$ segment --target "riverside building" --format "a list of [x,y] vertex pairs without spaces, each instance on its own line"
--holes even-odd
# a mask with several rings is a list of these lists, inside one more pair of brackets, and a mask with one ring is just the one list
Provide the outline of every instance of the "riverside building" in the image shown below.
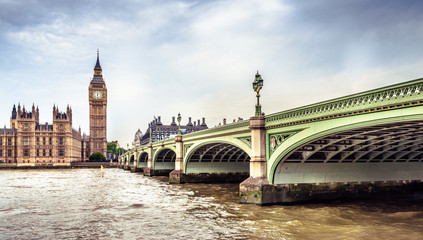
[[[150,139],[150,130],[151,132],[151,142],[155,142],[171,138],[176,136],[178,131],[178,125],[175,121],[175,117],[172,117],[172,121],[170,125],[164,125],[161,121],[160,115],[158,118],[154,117],[153,121],[150,122],[144,136],[139,129],[136,133],[133,145],[144,145],[149,143]],[[205,122],[205,118],[203,116],[201,124],[199,119],[193,123],[191,117],[188,118],[188,124],[180,126],[182,134],[186,134],[206,129],[209,129]],[[139,139],[137,142],[137,138]]]
[[41,166],[45,165],[60,166],[69,166],[72,162],[81,161],[87,161],[92,153],[100,152],[106,157],[107,147],[107,126],[106,122],[107,108],[107,89],[102,74],[102,69],[99,60],[99,55],[97,51],[97,60],[94,70],[94,76],[90,82],[89,89],[90,123],[90,135],[81,134],[81,129],[76,130],[72,126],[72,110],[70,106],[67,107],[65,112],[60,112],[58,107],[53,106],[52,115],[52,124],[39,122],[39,109],[33,105],[31,110],[27,110],[19,104],[13,106],[10,121],[10,128],[0,128],[0,164],[11,164],[19,166]]

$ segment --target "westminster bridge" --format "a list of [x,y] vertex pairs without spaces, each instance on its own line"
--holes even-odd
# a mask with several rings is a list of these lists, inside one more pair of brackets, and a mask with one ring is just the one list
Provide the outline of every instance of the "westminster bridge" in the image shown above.
[[[120,156],[119,163],[121,167],[135,171],[143,171],[145,176],[169,175],[169,183],[208,182],[225,182],[236,181],[240,182],[240,203],[268,204],[306,201],[312,199],[357,198],[386,198],[413,194],[422,189],[423,171],[423,78],[406,82],[359,93],[268,115],[261,115],[260,104],[256,104],[256,115],[247,120],[216,127],[137,147]],[[257,94],[259,100],[259,90]]]

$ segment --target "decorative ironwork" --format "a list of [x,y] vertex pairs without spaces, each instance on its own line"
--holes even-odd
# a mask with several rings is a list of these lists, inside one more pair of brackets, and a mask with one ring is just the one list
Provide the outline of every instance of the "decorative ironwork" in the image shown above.
[[273,134],[269,135],[270,144],[269,145],[269,158],[277,148],[278,147],[285,141],[290,137],[299,132],[300,131],[297,131],[293,132],[288,132]]
[[187,145],[183,145],[183,151],[184,151],[183,153],[184,157],[186,152],[187,154],[188,149],[194,144],[185,144]]
[[285,156],[282,162],[293,163],[362,163],[385,162],[423,162],[423,122],[418,120],[416,121],[404,122],[400,124],[391,123],[354,129],[342,132],[335,133],[304,144]]
[[244,138],[240,138],[238,139],[245,143],[250,147],[251,147],[251,137],[242,137]]
[[247,132],[251,131],[249,129],[250,124],[249,120],[244,120],[244,121],[233,123],[212,128],[196,132],[191,133],[184,135],[184,139],[190,139],[193,137],[203,136],[205,135],[214,134],[220,132],[230,131],[239,128]]
[[335,99],[298,108],[269,115],[266,118],[266,125],[272,124],[278,122],[291,122],[296,120],[315,119],[327,116],[336,116],[345,113],[360,113],[360,111],[378,108],[392,105],[395,106],[405,104],[409,104],[410,102],[423,100],[423,79],[418,79],[400,84],[390,86],[356,94],[345,97]]
[[151,124],[149,124],[149,143],[152,143],[152,133]]
[[261,106],[259,102],[260,95],[260,91],[262,88],[263,84],[263,80],[261,76],[257,70],[257,74],[255,75],[255,79],[252,84],[254,90],[257,94],[256,95],[257,99],[257,103],[255,107],[256,108],[255,113],[256,116],[262,115],[261,108]]
[[182,135],[181,129],[180,126],[181,119],[181,115],[182,114],[178,113],[177,122],[178,120],[178,135]]

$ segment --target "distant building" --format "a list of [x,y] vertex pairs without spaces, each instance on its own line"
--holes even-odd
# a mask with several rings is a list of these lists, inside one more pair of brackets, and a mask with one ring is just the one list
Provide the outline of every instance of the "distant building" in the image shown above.
[[120,148],[120,146],[117,140],[111,142],[116,144],[116,148]]
[[94,73],[89,85],[89,94],[88,99],[90,110],[90,137],[85,134],[81,135],[81,130],[76,130],[72,128],[72,109],[68,106],[65,112],[60,112],[57,106],[53,106],[53,112],[52,110],[53,124],[46,123],[42,125],[39,121],[39,109],[33,105],[31,110],[27,111],[24,106],[13,106],[10,121],[10,128],[6,128],[0,129],[0,163],[16,163],[18,166],[23,165],[31,166],[44,165],[70,165],[71,162],[78,161],[87,161],[92,153],[99,152],[106,156],[107,148],[107,124],[107,89],[102,74],[102,69],[99,60],[99,54],[97,51],[97,60],[94,69]]
[[140,129],[139,128],[135,134],[134,139],[132,143],[132,147],[134,148],[135,147],[139,147],[141,144],[142,133]]
[[[160,115],[158,118],[154,118],[153,122],[150,122],[148,127],[144,135],[140,135],[140,145],[144,145],[149,143],[150,139],[150,129],[151,131],[151,138],[152,142],[155,142],[171,138],[177,135],[178,129],[178,125],[175,121],[175,117],[172,117],[172,121],[170,125],[163,125],[161,121]],[[205,122],[205,118],[203,116],[201,124],[199,120],[192,122],[191,118],[190,116],[187,125],[181,125],[181,130],[182,134],[185,134],[198,131],[203,130],[208,128]],[[134,136],[137,137],[137,134]],[[138,133],[139,129],[137,132]]]
[[17,108],[13,106],[10,122],[11,128],[6,128],[0,129],[0,163],[35,164],[41,165],[45,164],[66,165],[74,161],[80,161],[83,156],[81,136],[81,130],[76,130],[72,128],[72,109],[68,106],[66,112],[60,112],[58,108],[54,105],[52,110],[53,124],[39,124],[39,109],[33,105],[31,111],[27,111],[25,107],[21,108],[20,103]]

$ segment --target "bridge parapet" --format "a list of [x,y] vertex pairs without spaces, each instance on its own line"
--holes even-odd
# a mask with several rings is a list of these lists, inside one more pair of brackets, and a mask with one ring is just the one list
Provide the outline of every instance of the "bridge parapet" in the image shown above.
[[250,123],[249,120],[245,120],[239,122],[227,124],[228,125],[219,126],[212,128],[207,129],[184,135],[184,141],[188,141],[199,138],[200,136],[201,138],[219,135],[225,135],[229,133],[234,133],[241,131],[249,131],[249,127]]
[[387,110],[399,106],[404,107],[408,105],[419,104],[423,101],[423,78],[380,88],[326,101],[272,114],[266,116],[266,128],[276,125],[284,124],[310,122],[330,118],[364,113],[374,111]]

